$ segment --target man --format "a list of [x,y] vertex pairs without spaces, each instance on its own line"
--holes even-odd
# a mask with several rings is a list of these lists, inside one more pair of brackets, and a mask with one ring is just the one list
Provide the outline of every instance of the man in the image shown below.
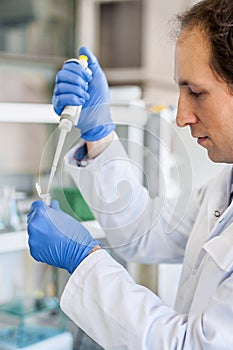
[[193,196],[187,208],[183,208],[168,199],[151,199],[147,191],[135,180],[125,153],[113,129],[108,107],[109,99],[105,77],[96,59],[88,49],[82,47],[81,52],[89,57],[89,66],[93,74],[90,78],[78,65],[66,64],[58,74],[54,95],[54,108],[59,115],[66,104],[79,104],[84,102],[82,115],[78,126],[85,141],[66,155],[66,166],[104,229],[111,245],[127,260],[148,263],[171,262],[184,262],[175,308],[170,308],[151,291],[135,283],[124,268],[113,260],[78,222],[59,210],[56,203],[50,208],[39,202],[33,203],[28,220],[29,243],[32,256],[37,260],[66,269],[72,274],[61,298],[61,307],[70,318],[105,349],[157,349],[161,350],[194,349],[229,350],[233,348],[232,328],[233,324],[233,216],[230,200],[233,154],[233,0],[203,0],[179,17],[180,29],[176,45],[175,64],[175,79],[180,89],[177,116],[177,123],[179,127],[189,126],[192,135],[202,147],[206,148],[210,159],[216,162],[230,163],[219,176]]

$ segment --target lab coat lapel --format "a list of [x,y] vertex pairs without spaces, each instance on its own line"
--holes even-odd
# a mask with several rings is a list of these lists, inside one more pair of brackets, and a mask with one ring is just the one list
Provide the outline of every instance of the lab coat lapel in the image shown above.
[[214,180],[210,189],[209,190],[208,212],[208,219],[209,231],[212,236],[212,231],[216,222],[218,221],[219,217],[223,214],[227,207],[229,202],[230,192],[230,188],[232,173],[232,166],[226,166],[220,173],[218,177]]

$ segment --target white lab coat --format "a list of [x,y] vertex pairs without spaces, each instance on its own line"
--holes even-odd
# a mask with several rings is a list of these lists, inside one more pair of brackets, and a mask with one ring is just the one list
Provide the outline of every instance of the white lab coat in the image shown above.
[[[129,261],[148,263],[171,262],[184,262],[175,308],[168,307],[160,298],[146,288],[135,283],[126,270],[110,256],[106,250],[99,250],[87,257],[77,268],[68,281],[61,299],[61,307],[72,320],[105,349],[120,350],[128,349],[135,350],[179,350],[183,349],[190,350],[233,350],[233,342],[233,205],[228,206],[229,191],[231,178],[231,166],[226,166],[220,175],[195,195],[190,193],[186,199],[182,192],[175,202],[168,199],[150,199],[146,190],[135,180],[126,154],[119,141],[115,140],[104,152],[84,168],[77,167],[73,160],[74,149],[70,151],[65,160],[69,172],[104,229],[111,245],[115,247],[117,252]],[[216,217],[216,209],[223,215]]]

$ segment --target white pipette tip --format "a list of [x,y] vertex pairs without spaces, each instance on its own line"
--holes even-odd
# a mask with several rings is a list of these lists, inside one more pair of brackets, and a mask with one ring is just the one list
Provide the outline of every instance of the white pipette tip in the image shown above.
[[47,189],[47,193],[50,193],[50,190],[52,183],[54,177],[57,169],[57,166],[53,165],[52,164],[50,175]]
[[51,203],[51,197],[50,193],[42,194],[41,189],[41,187],[39,183],[36,183],[35,185],[37,193],[38,193],[39,198],[41,198],[46,205],[49,206]]

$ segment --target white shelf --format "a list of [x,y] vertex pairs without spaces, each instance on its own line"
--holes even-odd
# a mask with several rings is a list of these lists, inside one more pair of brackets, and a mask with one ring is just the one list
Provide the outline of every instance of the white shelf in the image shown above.
[[[54,112],[52,104],[21,103],[0,103],[0,122],[27,123],[34,123],[59,124],[59,116]],[[141,126],[145,125],[147,118],[147,113],[144,105],[140,105],[136,100],[135,104],[125,103],[123,105],[111,104],[111,115],[114,122],[119,123],[123,122],[137,126]]]
[[48,104],[26,103],[0,103],[0,122],[35,123],[49,123],[53,124],[54,123],[58,124],[59,120],[59,116],[54,112],[52,104]]
[[[27,250],[28,248],[28,234],[26,230],[24,231],[18,231],[6,233],[0,233],[0,254],[5,253],[13,252],[23,250]],[[84,221],[86,222],[82,222],[82,223],[88,230],[95,239],[100,239],[105,237],[105,235],[103,231],[97,221]]]
[[3,253],[15,252],[16,251],[24,250],[28,249],[28,235],[26,231],[19,231],[17,232],[1,233],[0,236],[0,254]]

